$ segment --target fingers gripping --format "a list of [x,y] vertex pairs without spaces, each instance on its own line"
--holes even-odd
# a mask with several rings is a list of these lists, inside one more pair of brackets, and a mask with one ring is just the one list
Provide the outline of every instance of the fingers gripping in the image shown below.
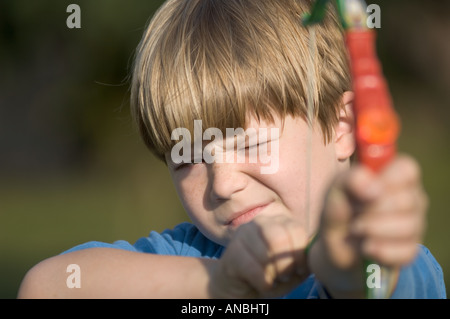
[[256,257],[261,264],[264,265],[264,276],[267,284],[270,285],[288,283],[295,277],[306,273],[304,250],[307,243],[307,237],[301,224],[283,216],[278,217],[254,219],[253,227],[257,228],[257,231],[252,233],[257,233],[260,241],[259,249],[254,251]]

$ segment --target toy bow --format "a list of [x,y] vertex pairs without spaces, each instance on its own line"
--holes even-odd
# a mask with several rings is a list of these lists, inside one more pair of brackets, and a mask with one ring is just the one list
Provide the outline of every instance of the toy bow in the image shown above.
[[[356,127],[355,133],[358,161],[377,172],[381,169],[392,159],[396,152],[396,143],[399,133],[400,127],[398,118],[392,106],[392,101],[385,78],[382,73],[381,64],[377,57],[375,44],[376,32],[367,26],[367,4],[362,0],[336,0],[337,8],[341,21],[346,33],[346,42],[350,59],[353,90],[355,95],[353,107]],[[369,288],[366,281],[367,297],[371,299],[387,298],[393,281],[392,272],[389,268],[381,267],[381,287]],[[317,0],[313,6],[311,14],[306,16],[303,21],[305,25],[309,25],[321,22],[325,16],[329,0]],[[365,260],[366,267],[371,263]],[[363,274],[368,275],[365,268]]]

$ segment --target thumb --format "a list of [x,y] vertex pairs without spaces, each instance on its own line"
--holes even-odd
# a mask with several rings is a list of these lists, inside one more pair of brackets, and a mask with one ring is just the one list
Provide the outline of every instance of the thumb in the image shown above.
[[352,218],[352,209],[346,193],[342,189],[336,185],[335,185],[330,188],[327,196],[322,216],[322,220],[319,232],[320,234],[321,241],[332,263],[340,269],[349,269],[356,263],[356,244],[349,236],[350,223]]
[[358,251],[359,239],[353,236],[351,230],[352,222],[367,202],[372,201],[377,195],[379,191],[374,180],[374,174],[369,170],[361,166],[354,168],[340,176],[336,180],[329,190],[325,200],[320,229],[321,236],[330,257],[335,265],[342,269],[354,266],[358,261]]
[[350,202],[348,197],[346,193],[340,185],[335,184],[330,188],[326,197],[323,214],[322,215],[321,232],[336,231],[340,231],[345,230],[351,219],[352,215],[352,210]]

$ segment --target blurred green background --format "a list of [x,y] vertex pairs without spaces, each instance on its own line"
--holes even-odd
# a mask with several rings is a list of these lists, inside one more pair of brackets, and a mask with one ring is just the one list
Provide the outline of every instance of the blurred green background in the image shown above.
[[[0,298],[15,298],[21,281],[27,270],[40,261],[76,245],[91,240],[110,242],[121,239],[132,242],[154,230],[160,231],[187,219],[177,198],[165,167],[147,151],[133,127],[129,113],[129,75],[133,55],[148,20],[163,1],[159,0],[105,0],[87,1],[41,0],[0,0]],[[450,203],[447,187],[450,179],[450,107],[450,2],[445,0],[367,1],[381,6],[382,28],[378,30],[379,54],[388,78],[395,104],[403,122],[400,150],[415,156],[422,165],[424,183],[431,202],[428,219],[428,229],[425,242],[442,266],[445,274],[450,272],[449,228],[450,216],[446,211]],[[68,29],[66,8],[71,2],[81,6],[81,29]]]

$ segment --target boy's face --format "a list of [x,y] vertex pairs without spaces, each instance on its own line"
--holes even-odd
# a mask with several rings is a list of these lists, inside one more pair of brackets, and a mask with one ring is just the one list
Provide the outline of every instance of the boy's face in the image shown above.
[[286,117],[283,126],[281,120],[276,117],[273,125],[262,121],[251,120],[248,127],[253,128],[259,133],[261,128],[279,128],[279,137],[269,137],[267,147],[275,151],[275,145],[278,146],[278,154],[270,154],[278,157],[278,171],[268,174],[261,174],[261,168],[271,164],[252,163],[248,160],[243,163],[235,161],[231,163],[221,162],[177,165],[172,162],[170,154],[165,154],[169,170],[182,203],[191,219],[203,234],[213,241],[222,245],[226,245],[237,227],[249,221],[257,215],[273,215],[282,214],[291,216],[303,223],[306,231],[312,234],[317,227],[324,196],[329,184],[339,171],[346,169],[349,164],[347,153],[353,153],[353,146],[349,145],[350,139],[344,140],[343,134],[352,135],[350,126],[340,123],[336,128],[336,136],[326,145],[319,125],[314,125],[312,132],[304,120],[300,118]]

